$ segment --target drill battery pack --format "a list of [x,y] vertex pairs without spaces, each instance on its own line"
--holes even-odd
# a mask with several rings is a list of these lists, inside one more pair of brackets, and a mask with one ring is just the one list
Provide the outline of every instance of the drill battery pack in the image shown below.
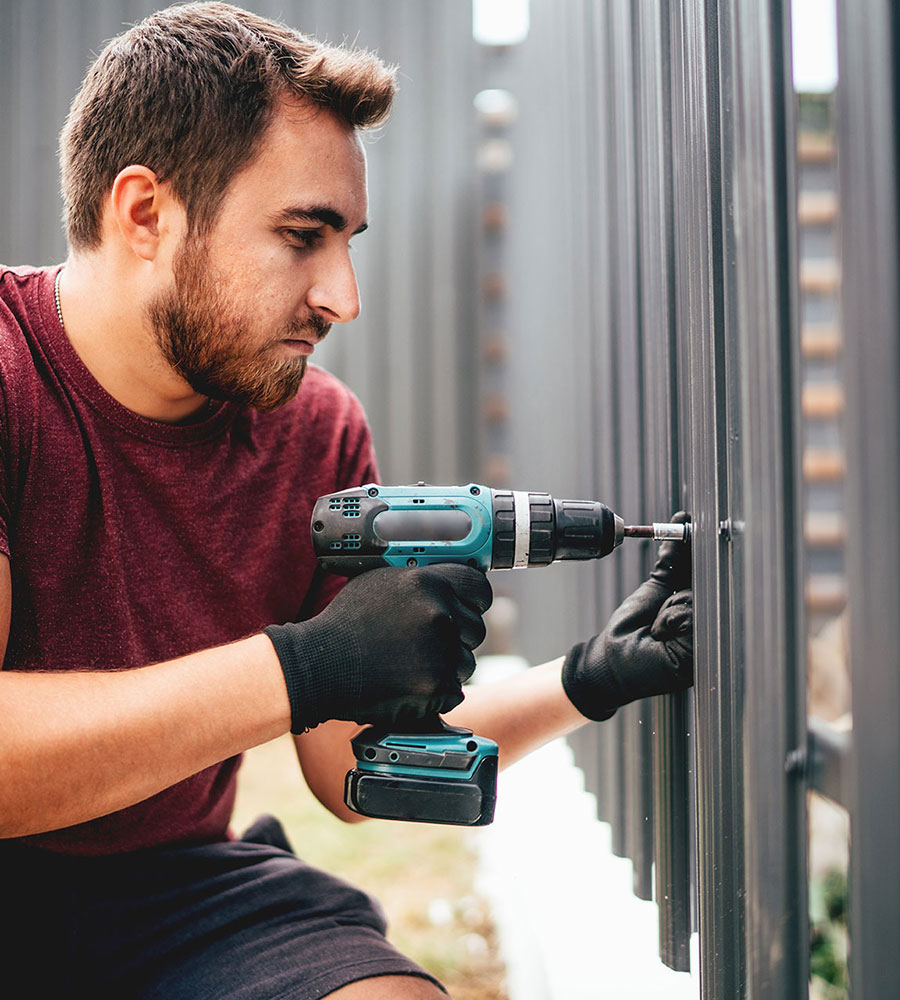
[[345,801],[349,808],[363,815],[379,818],[452,825],[479,826],[491,823],[494,815],[498,762],[498,748],[495,742],[472,734],[471,730],[448,726],[439,720],[433,732],[398,733],[367,727],[351,741],[358,765],[348,772],[345,781]]

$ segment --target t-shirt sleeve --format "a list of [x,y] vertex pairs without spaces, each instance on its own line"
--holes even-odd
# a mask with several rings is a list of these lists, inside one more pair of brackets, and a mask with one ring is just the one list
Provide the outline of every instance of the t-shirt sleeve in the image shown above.
[[10,557],[10,542],[9,538],[10,522],[10,460],[12,455],[10,417],[7,398],[8,384],[7,348],[8,344],[7,327],[12,324],[13,320],[4,303],[0,301],[0,553]]
[[[350,411],[341,441],[338,473],[333,491],[348,489],[368,483],[379,483],[380,477],[371,432],[362,407],[358,400],[351,394]],[[304,603],[300,618],[307,619],[321,612],[340,591],[347,582],[347,578],[317,569],[311,586]]]
[[8,478],[8,425],[5,402],[2,386],[2,380],[0,380],[0,553],[10,557],[9,532],[9,520],[10,514],[8,498],[9,483]]

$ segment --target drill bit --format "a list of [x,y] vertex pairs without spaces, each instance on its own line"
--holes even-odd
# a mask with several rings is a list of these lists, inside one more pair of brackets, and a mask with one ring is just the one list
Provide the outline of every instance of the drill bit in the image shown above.
[[625,537],[649,538],[657,541],[666,540],[688,541],[690,537],[690,523],[663,523],[655,522],[650,525],[626,525],[622,531]]

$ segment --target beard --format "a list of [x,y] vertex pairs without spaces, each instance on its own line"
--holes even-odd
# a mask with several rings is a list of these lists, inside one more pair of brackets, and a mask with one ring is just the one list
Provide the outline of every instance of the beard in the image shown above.
[[176,252],[173,262],[174,285],[149,302],[148,316],[159,347],[165,359],[193,390],[211,399],[235,401],[262,410],[273,410],[283,405],[296,395],[306,371],[307,358],[303,356],[287,359],[273,358],[272,353],[284,339],[307,340],[314,344],[326,335],[331,326],[313,312],[305,322],[293,321],[260,348],[247,348],[255,339],[252,325],[235,313],[224,292],[224,281],[218,281],[205,244],[187,237]]

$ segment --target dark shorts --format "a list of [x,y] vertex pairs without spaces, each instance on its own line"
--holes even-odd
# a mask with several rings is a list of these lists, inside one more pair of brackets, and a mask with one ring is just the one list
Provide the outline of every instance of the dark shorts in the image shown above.
[[278,822],[265,816],[238,841],[101,858],[62,858],[0,841],[0,995],[16,1000],[82,996],[103,1000],[315,1000],[348,983],[372,976],[404,974],[436,980],[386,942],[384,916],[377,903],[366,893],[301,861],[292,853]]

